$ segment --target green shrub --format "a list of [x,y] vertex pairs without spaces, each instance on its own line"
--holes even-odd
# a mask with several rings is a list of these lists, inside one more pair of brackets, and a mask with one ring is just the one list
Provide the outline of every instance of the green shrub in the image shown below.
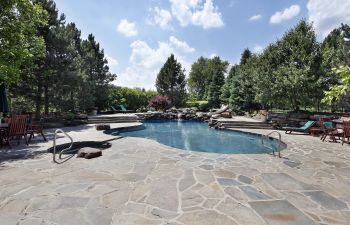
[[201,111],[208,111],[210,107],[209,106],[208,101],[197,101],[199,105],[198,104],[198,109]]
[[192,107],[198,108],[199,106],[199,102],[197,101],[187,101],[186,103],[186,107],[189,108],[194,108]]

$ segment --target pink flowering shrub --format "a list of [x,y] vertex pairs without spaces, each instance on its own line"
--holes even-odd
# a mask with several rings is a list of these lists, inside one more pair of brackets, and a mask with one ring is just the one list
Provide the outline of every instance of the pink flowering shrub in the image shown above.
[[155,108],[157,110],[164,110],[170,107],[171,103],[171,102],[167,96],[163,96],[159,95],[160,96],[155,96],[150,99],[149,103],[149,107]]

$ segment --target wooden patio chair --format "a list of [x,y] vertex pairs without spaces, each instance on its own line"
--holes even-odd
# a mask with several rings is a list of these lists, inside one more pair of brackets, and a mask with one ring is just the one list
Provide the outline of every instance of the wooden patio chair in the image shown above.
[[320,122],[322,132],[323,130],[323,135],[321,136],[321,140],[324,142],[328,135],[333,142],[337,142],[337,137],[339,141],[341,136],[342,136],[342,132],[339,132],[337,128],[333,127],[333,125],[332,121],[328,121],[328,120],[321,119]]
[[10,140],[16,139],[19,145],[20,139],[24,138],[26,144],[28,145],[28,141],[27,136],[28,132],[27,125],[28,119],[28,115],[15,115],[8,119],[9,128],[8,129],[7,137],[5,137],[5,141],[10,147]]
[[44,134],[43,129],[43,118],[41,118],[39,122],[39,123],[36,124],[32,122],[29,124],[28,125],[28,134],[30,134],[29,141],[30,142],[33,137],[34,140],[34,134],[39,134],[43,137],[44,141],[48,141],[47,140]]
[[342,145],[346,142],[345,140],[347,139],[347,142],[349,145],[350,141],[350,121],[348,120],[349,121],[344,121],[343,124],[343,130]]

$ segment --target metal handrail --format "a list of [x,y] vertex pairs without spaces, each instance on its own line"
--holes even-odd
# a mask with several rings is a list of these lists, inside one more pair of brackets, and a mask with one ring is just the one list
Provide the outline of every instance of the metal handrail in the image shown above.
[[[72,155],[64,158],[62,158],[62,154],[65,153],[69,153],[69,149],[70,151],[73,145],[73,140],[71,136],[70,136],[65,132],[61,129],[57,129],[54,134],[53,147],[53,162],[57,163],[59,164],[64,162],[68,160],[72,157],[75,155]],[[70,139],[71,143],[69,147],[64,149],[60,151],[59,155],[59,159],[64,161],[57,161],[56,158],[56,141],[57,135],[58,133],[62,133]]]
[[[281,146],[281,142],[282,144],[281,138],[281,134],[277,131],[273,131],[271,132],[266,135],[262,135],[261,142],[263,146],[265,146],[264,143],[264,138],[267,138],[271,136],[272,134],[277,133],[279,138],[278,146],[277,151],[278,149],[278,155],[280,159],[281,157],[281,152],[280,154]],[[274,157],[275,155],[275,150],[276,149],[272,148],[273,152]]]

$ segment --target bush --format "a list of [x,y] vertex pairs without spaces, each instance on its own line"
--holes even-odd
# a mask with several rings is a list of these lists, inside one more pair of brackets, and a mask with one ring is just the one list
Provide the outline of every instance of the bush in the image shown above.
[[149,102],[150,99],[155,96],[159,94],[158,93],[154,91],[147,91],[143,89],[137,88],[117,87],[113,87],[111,92],[110,95],[109,105],[114,107],[116,108],[120,105],[124,105],[127,109],[137,111],[143,110],[148,106]]
[[201,111],[208,111],[209,109],[209,105],[207,101],[198,101],[199,104],[198,109]]
[[186,107],[189,108],[198,108],[199,106],[199,102],[197,101],[187,101],[186,103]]
[[171,103],[171,102],[167,96],[155,96],[151,98],[149,102],[149,107],[152,107],[156,109],[157,110],[164,110],[170,107]]

